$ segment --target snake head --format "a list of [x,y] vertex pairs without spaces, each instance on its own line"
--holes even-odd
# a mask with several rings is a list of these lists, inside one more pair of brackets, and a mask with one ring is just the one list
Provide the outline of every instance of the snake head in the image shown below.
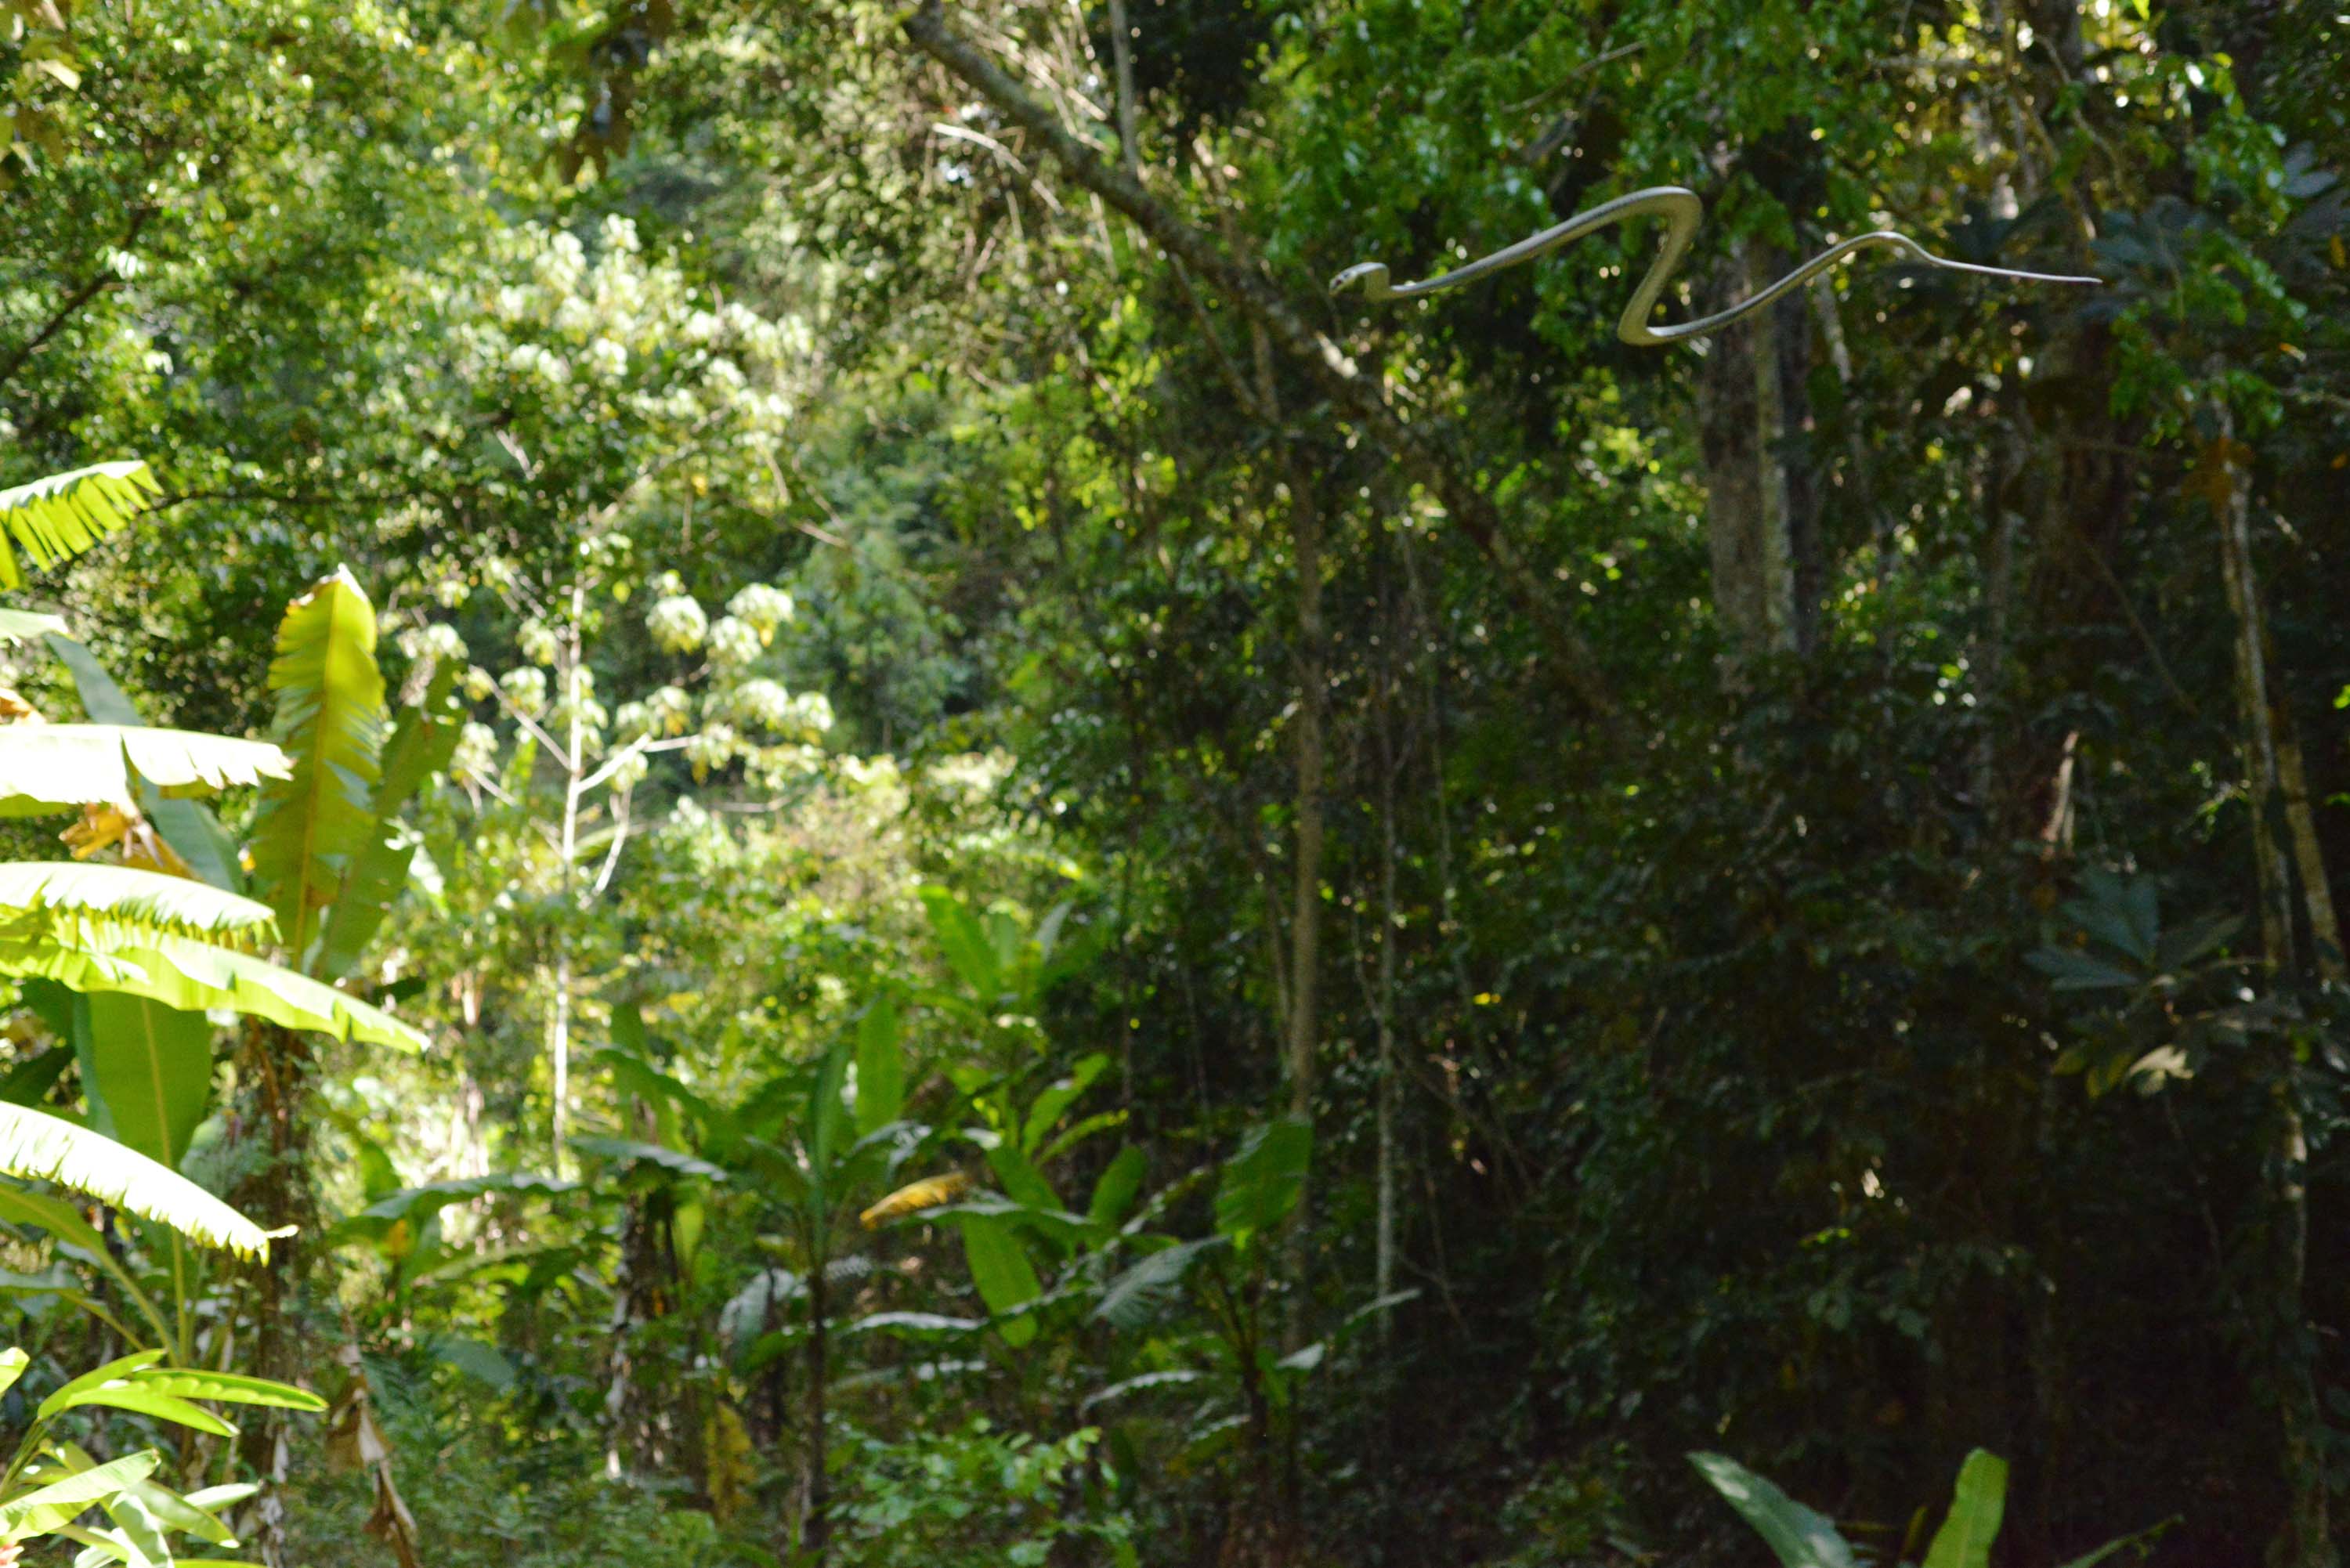
[[1328,287],[1333,296],[1359,289],[1367,304],[1393,298],[1388,265],[1371,261],[1351,266],[1336,276]]

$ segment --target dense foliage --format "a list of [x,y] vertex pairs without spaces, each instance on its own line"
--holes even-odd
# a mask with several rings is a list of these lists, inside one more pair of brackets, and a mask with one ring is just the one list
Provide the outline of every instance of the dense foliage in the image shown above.
[[[0,567],[6,1101],[48,1140],[106,1135],[189,1189],[108,1186],[18,1159],[0,1192],[0,1281],[32,1396],[132,1353],[309,1387],[212,1443],[110,1406],[73,1469],[145,1452],[268,1563],[1504,1564],[1999,1563],[2331,1563],[2347,1533],[2350,990],[2335,904],[2350,821],[2350,17],[2245,0],[9,0],[0,125]],[[1661,235],[1638,222],[1418,304],[1329,292],[1356,263],[1422,279],[1647,185],[1693,189],[1708,213],[1658,319],[1724,309],[1842,239],[1888,228],[1962,263],[2098,277],[2095,289],[2012,282],[1866,253],[1694,344],[1634,347],[1616,326]],[[257,1262],[191,1251],[229,1223],[299,1229]]]

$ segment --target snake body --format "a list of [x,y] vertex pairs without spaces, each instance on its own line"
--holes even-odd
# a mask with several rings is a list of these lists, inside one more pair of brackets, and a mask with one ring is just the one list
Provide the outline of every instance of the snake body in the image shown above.
[[1667,230],[1661,252],[1635,290],[1617,323],[1618,338],[1635,346],[1654,346],[1706,337],[1758,310],[1859,250],[1877,246],[1892,247],[1918,262],[1950,270],[2032,282],[2095,285],[2095,277],[2040,274],[1964,263],[1937,256],[1898,231],[1875,231],[1842,241],[1746,299],[1715,314],[1680,324],[1650,326],[1649,317],[1692,242],[1704,213],[1700,199],[1689,189],[1669,186],[1644,189],[1612,200],[1439,277],[1392,286],[1385,263],[1361,263],[1339,274],[1330,285],[1333,295],[1358,288],[1367,303],[1421,297],[1468,283],[1542,255],[1605,227],[1641,216],[1659,215],[1666,219]]

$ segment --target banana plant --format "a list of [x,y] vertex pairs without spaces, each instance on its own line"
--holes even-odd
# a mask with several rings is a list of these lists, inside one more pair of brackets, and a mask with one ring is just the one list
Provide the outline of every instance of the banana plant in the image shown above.
[[[1769,1546],[1783,1568],[1859,1568],[1865,1559],[1825,1517],[1795,1501],[1766,1479],[1717,1453],[1699,1452],[1688,1456],[1696,1469]],[[1948,1515],[1917,1558],[1927,1511],[1919,1510],[1899,1561],[1924,1568],[1989,1568],[1991,1552],[2002,1524],[2009,1472],[2006,1461],[1986,1450],[1975,1449],[1962,1461]],[[2146,1550],[2173,1521],[2166,1521],[2145,1531],[2116,1539],[2064,1564],[2063,1568],[2093,1568],[2127,1549]]]
[[[210,1487],[182,1495],[155,1479],[163,1457],[151,1448],[103,1462],[55,1433],[59,1419],[74,1410],[120,1409],[214,1436],[233,1436],[236,1429],[198,1401],[322,1412],[327,1404],[307,1390],[234,1374],[162,1366],[160,1350],[144,1350],[100,1366],[64,1384],[41,1401],[0,1477],[0,1551],[11,1563],[26,1543],[58,1539],[81,1545],[76,1568],[119,1563],[128,1568],[170,1568],[180,1562],[213,1562],[209,1548],[234,1549],[238,1543],[219,1512],[253,1494],[252,1485]],[[11,1389],[26,1373],[30,1359],[21,1348],[0,1351],[0,1394]],[[192,1535],[207,1551],[201,1560],[180,1558],[171,1538]],[[104,1514],[106,1524],[81,1522],[94,1509]]]

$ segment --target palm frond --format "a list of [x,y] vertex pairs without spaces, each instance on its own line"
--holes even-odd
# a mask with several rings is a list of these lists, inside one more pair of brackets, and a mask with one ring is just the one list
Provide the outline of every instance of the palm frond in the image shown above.
[[273,733],[291,761],[289,772],[265,791],[251,845],[256,881],[275,909],[296,963],[309,969],[311,946],[346,872],[375,839],[374,798],[386,729],[384,683],[375,658],[376,623],[372,605],[347,568],[341,568],[290,604],[279,626],[268,684],[278,702]]
[[76,556],[126,526],[132,516],[144,510],[162,490],[143,461],[130,460],[100,463],[0,491],[0,588],[20,587],[23,578],[11,544],[27,553],[36,566],[45,568]]
[[0,864],[0,929],[16,930],[37,921],[45,930],[57,931],[92,919],[128,931],[201,937],[246,935],[265,940],[275,935],[275,918],[267,905],[192,879],[103,863],[18,862]]
[[195,1241],[257,1261],[266,1258],[269,1237],[257,1225],[192,1181],[114,1140],[56,1116],[27,1107],[0,1104],[0,1171],[16,1178],[48,1180],[167,1227]]
[[136,805],[133,774],[157,786],[166,796],[182,795],[287,776],[291,766],[282,752],[270,743],[181,731],[103,724],[23,724],[0,729],[0,816],[24,816],[71,810],[90,803]]

